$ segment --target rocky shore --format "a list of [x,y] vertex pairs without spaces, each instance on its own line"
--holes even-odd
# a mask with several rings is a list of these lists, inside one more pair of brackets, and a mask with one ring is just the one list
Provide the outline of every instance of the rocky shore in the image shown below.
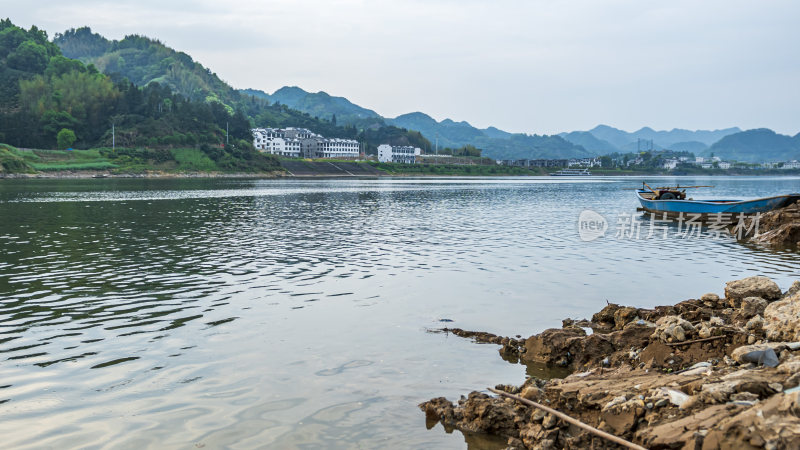
[[[772,247],[786,247],[795,249],[800,248],[800,200],[786,207],[765,213],[760,216],[758,222],[758,234],[751,241],[759,244],[763,244]],[[747,226],[751,227],[753,219],[749,219]]]
[[[558,379],[529,378],[520,386],[499,385],[495,388],[545,405],[582,422],[650,449],[716,449],[747,448],[783,449],[800,448],[800,282],[796,282],[784,293],[775,282],[763,276],[727,282],[723,298],[711,293],[670,306],[645,309],[609,304],[589,320],[565,320],[560,329],[550,329],[529,338],[513,338],[456,329],[443,330],[467,338],[500,345],[501,356],[571,370],[571,375]],[[622,448],[552,415],[512,399],[474,392],[453,403],[444,398],[435,398],[420,405],[430,423],[440,422],[448,429],[456,428],[470,433],[485,433],[507,438],[508,448],[554,449],[561,448]]]

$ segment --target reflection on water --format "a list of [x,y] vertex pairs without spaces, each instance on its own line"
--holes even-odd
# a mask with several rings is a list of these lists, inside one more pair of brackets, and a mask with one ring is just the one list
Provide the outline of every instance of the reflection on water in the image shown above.
[[[543,376],[541,369],[508,364],[492,349],[455,337],[423,332],[446,317],[462,328],[508,335],[528,335],[559,324],[563,317],[588,317],[608,301],[645,307],[721,290],[725,280],[757,274],[771,276],[785,288],[800,271],[797,253],[744,246],[730,239],[664,240],[614,239],[615,215],[635,211],[634,194],[621,188],[638,186],[638,179],[568,180],[502,178],[498,179],[350,180],[0,180],[0,354],[3,376],[0,385],[0,422],[11,446],[238,447],[383,446],[464,448],[464,436],[426,431],[417,404],[432,397],[459,395],[499,383],[520,383],[524,375]],[[797,178],[735,179],[713,179],[717,196],[756,197],[800,190]],[[590,208],[606,216],[611,228],[605,238],[582,243],[575,228],[579,212]],[[476,437],[466,437],[470,447],[493,448]],[[708,180],[682,179],[681,184],[708,184]]]

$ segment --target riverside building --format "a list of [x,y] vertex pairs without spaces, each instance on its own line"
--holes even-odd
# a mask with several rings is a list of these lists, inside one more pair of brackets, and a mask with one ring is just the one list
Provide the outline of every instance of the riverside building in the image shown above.
[[416,157],[421,155],[421,149],[416,147],[408,146],[393,146],[386,144],[378,145],[378,162],[388,162],[412,164],[416,163]]
[[252,130],[254,147],[259,151],[281,156],[301,158],[337,158],[352,159],[360,157],[360,146],[356,140],[335,138],[326,138],[307,129],[306,128],[256,128]]

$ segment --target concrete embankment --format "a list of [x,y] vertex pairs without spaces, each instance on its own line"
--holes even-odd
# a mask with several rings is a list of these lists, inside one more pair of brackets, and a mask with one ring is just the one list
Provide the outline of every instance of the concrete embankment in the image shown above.
[[381,176],[386,174],[370,165],[365,163],[349,162],[306,161],[301,160],[282,160],[281,165],[288,173],[289,176],[306,177],[372,177]]
[[[646,309],[609,305],[588,320],[565,320],[561,329],[550,329],[529,338],[510,338],[456,329],[446,331],[478,341],[499,344],[502,357],[517,355],[521,360],[566,368],[573,372],[564,378],[546,380],[532,377],[519,386],[499,385],[495,388],[547,406],[587,424],[650,449],[690,448],[695,449],[752,448],[781,449],[800,448],[800,281],[784,292],[766,277],[752,277],[727,283],[723,298],[711,293],[673,305]],[[429,423],[439,421],[446,427],[507,437],[509,448],[622,448],[611,442],[545,412],[512,399],[474,392],[454,403],[440,397],[421,404]]]

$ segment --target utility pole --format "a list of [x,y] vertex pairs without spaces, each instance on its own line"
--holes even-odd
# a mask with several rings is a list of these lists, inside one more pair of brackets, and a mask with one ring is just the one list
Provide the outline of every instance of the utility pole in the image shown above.
[[227,147],[229,142],[228,135],[228,125],[229,125],[227,121],[226,122],[226,145]]
[[112,123],[112,151],[115,151],[115,125],[116,124]]

